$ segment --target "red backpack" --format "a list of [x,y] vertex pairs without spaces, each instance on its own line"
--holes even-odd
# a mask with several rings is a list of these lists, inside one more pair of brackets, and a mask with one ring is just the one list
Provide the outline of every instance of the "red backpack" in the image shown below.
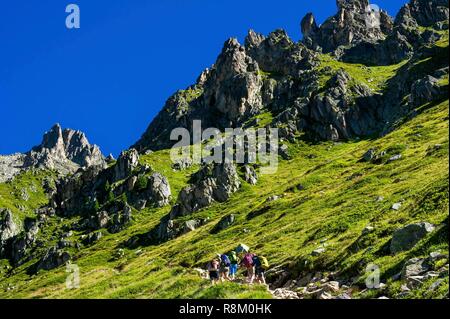
[[250,253],[247,253],[244,257],[242,261],[243,265],[248,268],[253,266],[253,257],[254,255]]

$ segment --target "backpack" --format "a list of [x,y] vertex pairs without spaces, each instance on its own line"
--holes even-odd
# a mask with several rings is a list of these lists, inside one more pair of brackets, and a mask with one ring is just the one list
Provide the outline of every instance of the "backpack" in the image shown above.
[[261,256],[259,257],[261,265],[264,269],[268,269],[269,268],[269,264],[267,258],[263,256]]
[[207,270],[210,271],[217,271],[217,268],[214,264],[214,262],[209,262],[207,265]]
[[229,257],[227,255],[223,254],[222,256],[221,254],[221,265],[225,267],[229,267],[231,264]]
[[261,266],[261,262],[258,256],[253,256],[252,260],[253,264],[255,267],[259,267]]
[[229,259],[232,264],[237,264],[237,257],[235,253],[231,253],[229,256]]
[[244,257],[242,261],[243,264],[247,267],[252,267],[253,265],[253,255],[249,253],[247,253]]

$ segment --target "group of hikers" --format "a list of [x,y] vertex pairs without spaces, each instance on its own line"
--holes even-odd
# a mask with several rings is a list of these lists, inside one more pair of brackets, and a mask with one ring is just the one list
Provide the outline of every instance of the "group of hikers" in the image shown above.
[[[245,269],[246,273],[246,282],[249,284],[253,284],[254,282],[266,285],[265,272],[269,266],[267,258],[250,252],[246,246],[240,245],[237,249],[225,254],[219,254],[208,263],[207,267],[209,278],[213,285],[219,282],[230,281],[234,281],[236,278],[238,269],[241,267]],[[246,247],[247,249],[243,249],[242,247]]]

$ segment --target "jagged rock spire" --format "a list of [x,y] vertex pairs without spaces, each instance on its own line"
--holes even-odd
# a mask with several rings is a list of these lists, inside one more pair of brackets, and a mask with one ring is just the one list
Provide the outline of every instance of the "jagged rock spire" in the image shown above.
[[44,134],[41,144],[32,148],[30,151],[24,154],[16,154],[8,156],[0,156],[0,181],[6,181],[22,171],[23,169],[34,168],[44,168],[53,169],[62,174],[66,174],[74,171],[81,167],[98,166],[104,166],[106,162],[98,146],[91,145],[83,132],[70,129],[62,129],[60,124],[55,124],[51,129]]
[[339,10],[348,9],[346,10],[359,11],[364,11],[369,5],[369,1],[367,0],[336,0],[336,3]]

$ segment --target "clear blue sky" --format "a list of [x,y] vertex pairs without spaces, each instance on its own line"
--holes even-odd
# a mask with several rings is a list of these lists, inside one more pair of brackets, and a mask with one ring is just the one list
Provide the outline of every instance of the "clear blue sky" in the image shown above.
[[[249,28],[265,34],[277,28],[284,28],[293,39],[297,40],[301,38],[299,23],[306,12],[313,11],[319,23],[336,11],[335,0],[316,0],[312,1],[290,0],[269,1],[265,0],[152,0],[21,0],[17,1],[2,1],[0,8],[0,154],[23,152],[40,143],[43,132],[57,122],[64,126],[84,131],[91,142],[99,145],[103,152],[117,154],[135,142],[172,93],[193,83],[203,69],[213,64],[227,38],[236,37],[242,42]],[[81,29],[68,31],[65,26],[65,7],[70,3],[79,4],[81,11]],[[405,0],[379,0],[374,2],[394,16]]]

